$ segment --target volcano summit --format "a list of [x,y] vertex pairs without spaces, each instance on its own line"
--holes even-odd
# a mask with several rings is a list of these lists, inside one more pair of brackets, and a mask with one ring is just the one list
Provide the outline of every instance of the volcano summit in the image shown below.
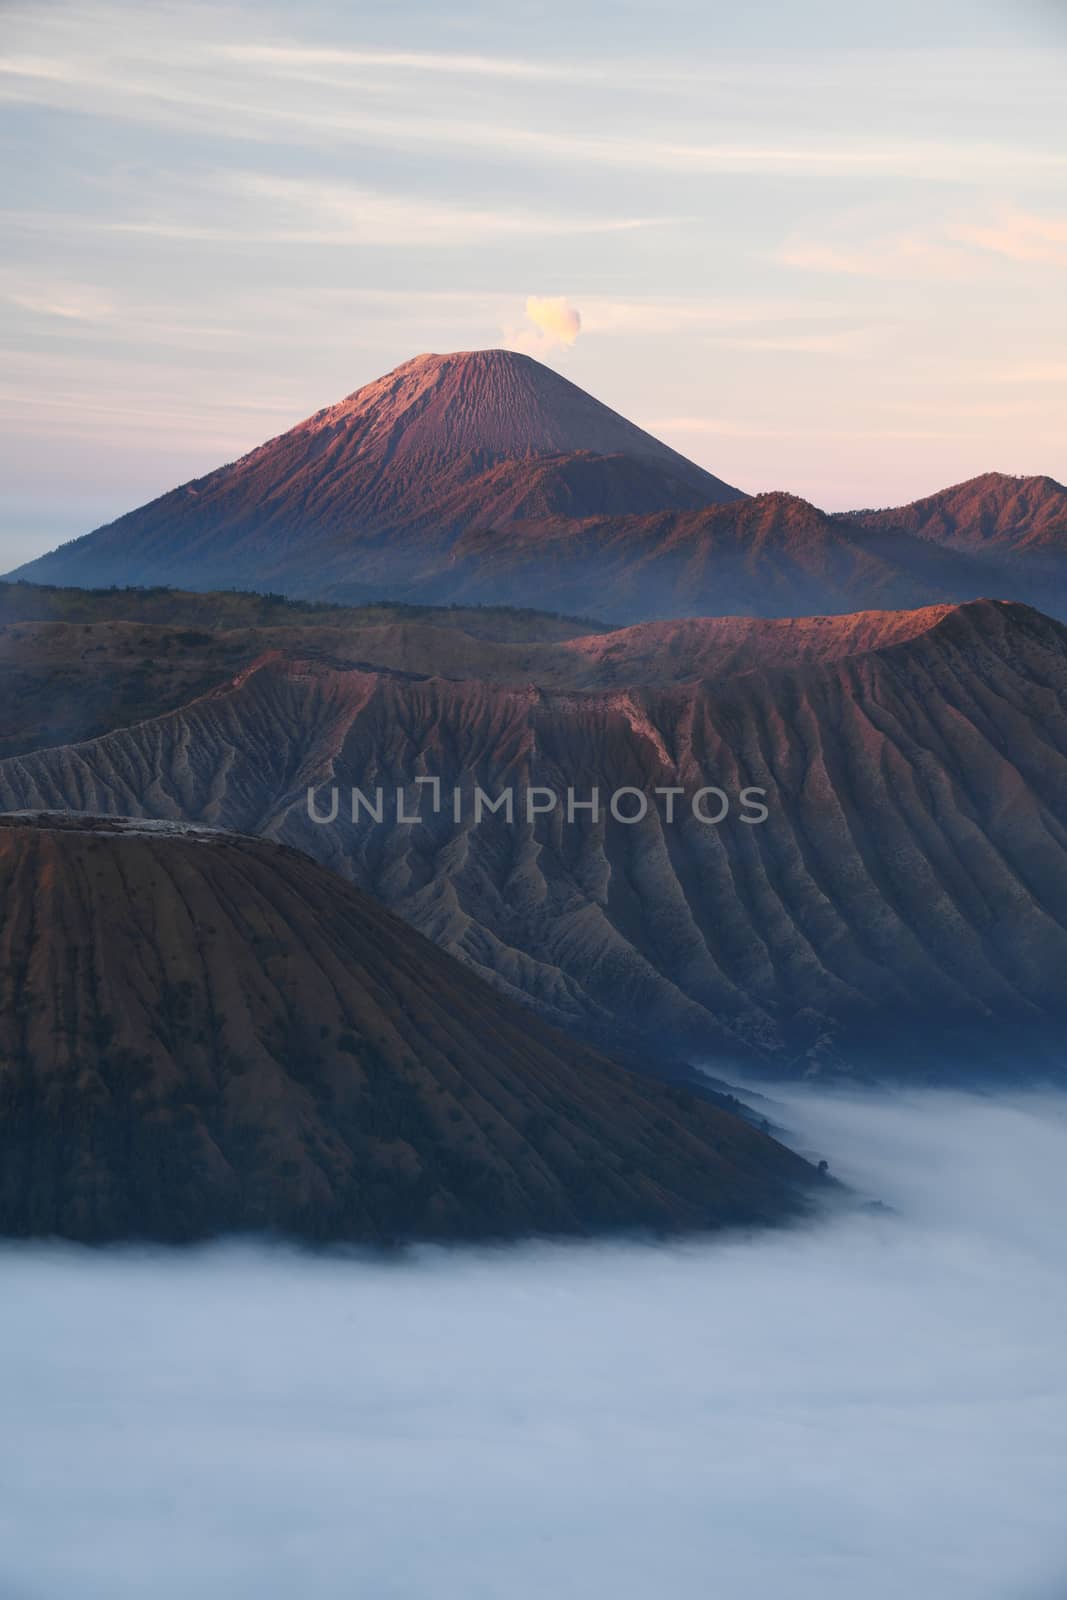
[[465,530],[562,516],[570,518],[689,509],[744,497],[548,368],[524,355],[499,349],[417,357],[242,457],[19,569],[20,578],[47,583],[270,587],[298,594],[323,593],[344,584],[349,592],[404,592],[442,561],[455,537]]
[[[240,458],[18,569],[13,576],[39,584],[169,586],[196,590],[247,589],[354,604],[385,600],[430,604],[527,605],[618,623],[717,615],[796,616],[918,607],[1004,594],[1067,615],[1058,569],[1052,587],[1044,565],[1017,565],[1011,546],[979,547],[965,537],[938,541],[909,512],[829,516],[788,492],[748,496],[682,456],[538,361],[510,351],[486,350],[417,357]],[[952,512],[960,527],[986,515],[987,493]],[[1016,514],[1017,492],[1000,519]]]

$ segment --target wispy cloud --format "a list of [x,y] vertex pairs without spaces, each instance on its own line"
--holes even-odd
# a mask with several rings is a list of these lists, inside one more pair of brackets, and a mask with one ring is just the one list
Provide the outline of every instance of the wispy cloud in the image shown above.
[[302,77],[309,74],[315,82],[318,69],[372,69],[379,71],[391,69],[436,75],[557,83],[601,81],[613,74],[609,66],[556,61],[541,61],[454,52],[433,52],[305,47],[294,44],[281,46],[228,44],[215,47],[218,57]]
[[708,341],[713,347],[758,353],[833,354],[845,354],[867,349],[880,336],[878,330],[867,326],[814,333],[779,333],[745,336],[710,336]]
[[511,238],[622,232],[658,225],[655,218],[599,218],[592,214],[554,215],[513,208],[480,207],[428,198],[386,193],[336,183],[244,173],[226,180],[225,187],[244,199],[263,203],[275,223],[268,231],[272,239],[295,237],[307,242],[382,244],[466,244]]
[[935,237],[903,233],[850,243],[796,237],[789,239],[778,254],[783,265],[812,272],[882,279],[956,282],[974,275],[975,267],[967,253]]
[[998,383],[1067,385],[1067,361],[1029,361],[988,372],[985,376],[990,381]]
[[[224,137],[311,143],[373,143],[386,147],[501,155],[519,160],[684,176],[714,173],[849,179],[903,178],[985,185],[994,177],[1015,182],[1022,171],[1052,179],[1067,172],[1067,146],[987,137],[936,138],[835,131],[807,106],[786,116],[772,101],[762,119],[749,110],[743,123],[777,130],[766,137],[736,137],[736,117],[717,117],[702,105],[696,125],[719,132],[718,138],[665,137],[663,131],[677,122],[669,102],[646,108],[635,95],[627,116],[604,120],[579,100],[517,102],[511,116],[499,101],[483,115],[473,114],[461,78],[473,76],[536,87],[601,76],[617,89],[628,80],[627,63],[614,64],[609,75],[590,65],[463,54],[246,45],[232,39],[168,39],[148,15],[137,27],[121,16],[108,28],[77,27],[76,13],[70,19],[69,42],[57,43],[55,52],[12,55],[0,64],[0,102],[31,103]],[[700,94],[701,73],[684,74],[684,62],[669,69],[667,79]],[[885,72],[873,55],[851,66],[852,82]],[[417,91],[417,81],[431,75],[448,91],[436,103]],[[330,66],[365,73],[364,84],[321,77]],[[786,83],[807,82],[804,63],[783,63]],[[752,80],[753,96],[768,92],[757,71]],[[635,71],[635,90],[649,78]],[[392,71],[401,75],[394,83],[379,75]]]
[[733,295],[716,298],[656,299],[626,301],[583,295],[582,325],[586,332],[658,337],[674,334],[719,334],[725,337],[745,337],[732,332],[742,325],[763,324],[765,333],[752,338],[787,338],[815,336],[810,324],[842,320],[841,306],[833,299],[783,298],[772,295]]
[[1067,265],[1067,218],[1053,218],[1015,210],[990,224],[957,225],[950,230],[951,235],[962,243],[1018,262]]
[[38,213],[4,213],[7,224],[36,232],[136,234],[147,238],[225,243],[396,246],[463,246],[538,237],[575,237],[619,233],[672,225],[671,217],[603,217],[587,211],[571,214],[538,212],[513,206],[472,206],[461,201],[384,191],[312,178],[290,178],[261,173],[238,171],[219,175],[203,174],[194,182],[175,174],[169,184],[166,214],[154,210],[150,194],[133,198],[129,210],[149,213],[124,217]]
[[109,320],[114,314],[114,305],[111,298],[93,288],[81,285],[37,280],[23,287],[0,282],[0,300],[36,316],[71,321],[98,323]]
[[782,246],[777,258],[787,266],[824,273],[888,279],[953,282],[973,278],[983,269],[983,257],[997,257],[1020,264],[1067,265],[1067,219],[1013,210],[993,220],[947,220],[922,229],[874,237],[849,239],[842,228],[827,238],[794,235]]
[[669,439],[671,435],[708,436],[737,439],[883,440],[952,439],[960,436],[957,429],[903,429],[895,427],[835,428],[815,423],[805,427],[769,424],[717,417],[687,415],[683,416],[662,416],[643,420],[642,425],[650,431]]
[[[526,317],[531,326],[523,329],[504,323],[508,347],[533,353],[573,345],[580,332],[599,336],[661,339],[680,334],[698,337],[710,348],[758,353],[840,354],[868,347],[877,330],[866,326],[811,326],[820,322],[819,305],[775,301],[678,301],[625,303],[584,297],[581,315],[566,297],[534,297],[526,301]],[[841,315],[837,307],[829,306],[821,313],[826,319],[840,321]],[[743,332],[731,331],[744,324],[762,325],[761,331]]]

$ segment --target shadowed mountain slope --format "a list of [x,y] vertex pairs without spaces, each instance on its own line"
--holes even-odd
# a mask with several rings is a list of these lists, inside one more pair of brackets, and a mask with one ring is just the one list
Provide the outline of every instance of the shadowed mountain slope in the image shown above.
[[[947,1075],[980,1062],[1019,1070],[1057,1051],[1067,1005],[1067,629],[1023,606],[986,601],[909,618],[746,626],[782,643],[772,663],[754,667],[737,618],[718,625],[739,669],[686,682],[583,690],[458,680],[271,656],[184,709],[103,738],[0,762],[0,803],[193,819],[296,843],[364,887],[505,990],[533,1001],[548,1017],[606,1040],[634,1035],[697,1055],[759,1059],[779,1070],[812,1070],[841,1058],[908,1075]],[[491,794],[544,785],[561,799],[550,815],[473,815],[473,785]],[[607,795],[625,786],[652,797],[643,820],[629,825],[607,813]],[[697,820],[689,801],[704,784],[725,790],[732,809],[718,826]],[[387,796],[382,823],[349,813],[351,787]],[[307,815],[308,787],[327,805],[332,785],[339,790],[338,820],[318,826]],[[741,791],[766,789],[767,821],[742,822]],[[564,814],[568,788],[585,800],[596,785],[604,797],[601,813]],[[441,778],[446,802],[435,815],[416,776]],[[392,800],[400,787],[409,814],[422,803],[422,822],[397,825]],[[655,789],[683,790],[673,823]],[[467,797],[457,824],[449,801],[453,785]]]
[[439,597],[462,603],[494,603],[536,588],[540,601],[549,607],[595,614],[615,623],[707,616],[802,617],[821,613],[842,614],[858,610],[911,608],[978,598],[995,591],[1029,600],[1013,574],[956,551],[942,549],[901,529],[864,529],[848,519],[830,517],[792,494],[771,493],[697,510],[570,521],[547,519],[538,524],[472,528],[456,539],[446,570],[421,575],[408,591],[415,598]]
[[589,646],[596,623],[535,612],[495,608],[423,608],[383,605],[343,608],[280,601],[279,597],[248,594],[196,594],[156,590],[67,590],[0,584],[0,757],[84,739],[169,711],[226,682],[265,653],[275,651],[318,659],[520,681],[544,674],[546,682],[569,676],[567,655],[557,658],[557,645],[578,636]]
[[[0,622],[0,757],[82,740],[173,710],[226,682],[267,654],[458,679],[579,689],[694,682],[705,676],[846,654],[905,637],[930,625],[931,612],[896,612],[774,621],[746,618],[697,619],[583,633],[584,624],[536,614],[467,609],[369,607],[359,611],[312,608],[264,606],[264,622],[251,626],[210,625],[216,617],[231,621],[230,596],[183,596],[185,615],[208,620],[208,627],[116,620]],[[105,590],[93,606],[78,605],[79,618],[110,617],[116,597]],[[26,610],[31,586],[12,586]],[[280,624],[268,619],[279,610],[296,614]],[[55,591],[58,596],[90,598],[87,591]],[[136,614],[138,593],[125,591]],[[144,606],[151,613],[172,608]]]
[[225,1230],[277,1228],[316,1238],[380,1242],[415,1237],[476,1237],[637,1226],[698,1227],[777,1220],[800,1207],[812,1169],[765,1135],[697,1096],[637,1076],[546,1028],[375,903],[295,851],[233,835],[113,820],[39,815],[0,818],[0,1232],[94,1239],[141,1236],[183,1240]]

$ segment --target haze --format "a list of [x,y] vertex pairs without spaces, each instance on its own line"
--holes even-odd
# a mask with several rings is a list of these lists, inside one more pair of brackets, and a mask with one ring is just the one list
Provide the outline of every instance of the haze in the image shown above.
[[6,1435],[0,1475],[0,1591],[7,1600],[108,1600],[370,1595],[405,1600],[491,1600],[743,1596],[748,1600],[894,1600],[908,1592],[948,1600],[1055,1600],[1067,1577],[1061,1491],[1067,1420],[1062,1334],[1066,1312],[1067,1098],[1037,1095],[1002,1101],[920,1092],[883,1101],[783,1091],[768,1110],[786,1117],[802,1147],[896,1209],[833,1218],[807,1230],[664,1248],[635,1244],[416,1254],[397,1266],[232,1245],[174,1256],[6,1246],[0,1355]]
[[1067,38],[1053,5],[909,3],[871,13],[840,0],[752,5],[546,5],[514,19],[498,7],[352,6],[57,4],[14,2],[0,12],[0,145],[7,184],[0,290],[2,481],[0,568],[5,569],[230,458],[419,352],[512,344],[556,363],[584,387],[742,489],[788,488],[828,508],[899,503],[986,470],[1064,475],[1067,219],[1061,194],[1067,158],[1062,107]]

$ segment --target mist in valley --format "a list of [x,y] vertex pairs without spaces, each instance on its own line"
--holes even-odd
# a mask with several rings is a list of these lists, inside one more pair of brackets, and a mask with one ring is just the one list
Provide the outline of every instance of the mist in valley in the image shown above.
[[949,1600],[1050,1600],[1067,1592],[1067,1536],[1061,1519],[1067,1412],[1062,1330],[1067,1323],[1067,1095],[1034,1093],[994,1099],[957,1094],[821,1095],[773,1089],[767,1110],[800,1147],[881,1207],[838,1209],[800,1229],[681,1243],[533,1244],[501,1250],[420,1250],[393,1262],[235,1243],[184,1253],[8,1245],[0,1256],[3,1448],[0,1458],[0,1595],[5,1600],[92,1600],[373,1596],[382,1600],[705,1599],[710,1594],[758,1600],[891,1600],[906,1592]]

